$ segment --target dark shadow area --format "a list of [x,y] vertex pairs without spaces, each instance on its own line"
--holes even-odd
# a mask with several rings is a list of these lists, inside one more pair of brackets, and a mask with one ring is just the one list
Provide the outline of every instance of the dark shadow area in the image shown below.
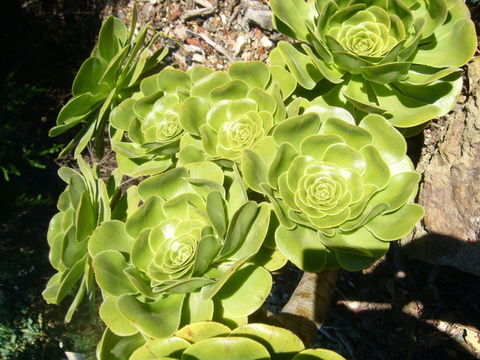
[[405,254],[410,255],[414,258],[433,263],[444,265],[454,266],[464,271],[479,275],[480,273],[480,242],[466,242],[452,237],[439,234],[427,234],[409,243],[403,247]]
[[[421,132],[416,135],[411,137],[407,137],[406,139],[407,145],[407,154],[410,158],[415,167],[417,166],[420,160],[420,158],[422,154],[422,150],[424,142],[424,135],[423,131],[419,131]],[[423,123],[421,126],[423,130]]]
[[339,278],[332,306],[325,321],[318,334],[318,345],[337,351],[350,360],[437,360],[441,359],[462,360],[478,359],[478,339],[480,324],[480,309],[478,305],[478,299],[480,295],[480,277],[446,266],[433,265],[406,257],[407,249],[403,249],[393,243],[385,258],[362,272],[350,273],[342,270]]
[[[58,167],[53,161],[65,139],[52,139],[47,136],[48,131],[54,124],[58,111],[68,99],[73,78],[80,65],[88,56],[94,45],[102,19],[102,11],[108,5],[114,5],[115,1],[99,0],[11,0],[4,2],[0,16],[0,36],[2,43],[2,54],[0,62],[0,250],[2,257],[0,264],[0,358],[17,359],[65,359],[59,345],[61,341],[66,348],[72,349],[75,334],[67,338],[68,327],[63,326],[63,316],[66,310],[53,306],[47,306],[40,295],[53,271],[49,263],[46,237],[48,222],[56,211],[55,203],[64,186],[56,173]],[[98,339],[93,339],[92,344],[79,338],[84,347],[93,347]]]

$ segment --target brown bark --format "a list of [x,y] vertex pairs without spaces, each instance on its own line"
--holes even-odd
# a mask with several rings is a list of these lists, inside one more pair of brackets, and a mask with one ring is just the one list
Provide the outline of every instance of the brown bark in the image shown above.
[[287,303],[283,308],[281,313],[268,317],[267,322],[289,329],[300,337],[307,347],[313,346],[317,331],[324,321],[330,306],[338,276],[338,270],[325,270],[317,274],[313,273],[304,273],[298,285]]

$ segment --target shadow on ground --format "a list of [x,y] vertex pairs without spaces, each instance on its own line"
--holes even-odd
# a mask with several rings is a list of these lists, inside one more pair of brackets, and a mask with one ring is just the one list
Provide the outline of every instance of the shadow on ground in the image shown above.
[[319,345],[338,351],[350,360],[451,360],[472,360],[478,358],[478,337],[480,325],[480,309],[478,305],[478,299],[480,295],[480,278],[447,266],[432,265],[421,261],[408,259],[405,255],[408,249],[400,249],[397,244],[393,244],[385,259],[363,272],[351,273],[341,272],[332,306],[324,323],[318,334]]

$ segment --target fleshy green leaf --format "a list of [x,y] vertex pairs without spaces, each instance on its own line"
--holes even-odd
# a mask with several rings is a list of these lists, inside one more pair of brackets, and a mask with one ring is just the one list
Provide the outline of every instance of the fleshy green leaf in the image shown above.
[[310,272],[318,272],[323,270],[326,262],[326,254],[327,250],[320,240],[316,231],[300,225],[297,225],[294,229],[289,230],[282,226],[279,226],[275,233],[275,237],[278,248],[286,257],[302,270]]
[[124,273],[124,270],[129,266],[121,253],[115,250],[105,250],[97,255],[93,260],[93,266],[95,273],[97,282],[102,289],[107,293],[115,297],[125,294],[131,294],[136,292],[136,290],[130,282],[128,278]]
[[128,320],[123,317],[119,311],[117,307],[117,298],[113,297],[106,297],[102,303],[100,307],[99,312],[100,317],[105,323],[111,331],[115,334],[119,336],[128,336],[136,334],[139,330],[131,324]]
[[409,232],[412,231],[417,222],[422,219],[424,215],[424,211],[423,207],[417,204],[406,204],[397,211],[387,214],[379,215],[366,224],[366,227],[377,237],[385,241],[396,240],[408,235]]
[[165,339],[159,339],[151,341],[135,350],[128,360],[154,360],[167,358],[171,356],[179,357],[184,350],[189,347],[190,343],[187,341],[177,337],[173,337]]
[[206,207],[209,218],[212,224],[220,238],[224,238],[223,237],[227,228],[227,221],[228,221],[225,202],[222,197],[220,193],[214,191],[209,194],[207,198],[207,202]]
[[289,330],[264,324],[249,324],[237,328],[232,331],[231,336],[240,336],[250,338],[259,342],[268,349],[272,359],[285,360],[291,359],[292,354],[294,354],[304,350],[304,345],[300,339],[293,333]]
[[125,223],[115,220],[106,222],[101,225],[93,232],[88,245],[89,253],[92,258],[104,250],[116,250],[122,252],[130,253],[134,242],[134,239],[127,234]]
[[173,335],[178,328],[180,323],[181,311],[185,294],[171,294],[150,303],[144,303],[138,300],[134,296],[128,295],[122,295],[118,300],[118,308],[122,315],[126,318],[143,332],[152,337],[157,338],[164,338]]
[[258,207],[256,203],[250,201],[245,204],[235,213],[230,222],[222,249],[221,248],[220,256],[225,257],[230,255],[242,246],[246,239],[258,213]]
[[269,358],[269,353],[263,346],[253,340],[247,338],[231,337],[217,337],[204,340],[196,343],[189,347],[183,354],[182,359],[187,360],[212,360],[212,354],[228,354],[228,360],[264,360]]
[[145,339],[143,337],[140,333],[130,336],[125,337],[116,335],[107,328],[104,333],[99,343],[97,348],[96,355],[98,360],[129,360],[129,357],[134,351],[145,343]]
[[250,61],[246,62],[237,62],[232,64],[229,69],[229,73],[232,79],[237,79],[246,82],[249,86],[254,87],[265,88],[270,78],[270,73],[268,67],[264,63],[257,61]]
[[303,351],[299,354],[295,356],[292,360],[345,360],[345,358],[334,352],[330,350],[324,349],[308,349]]
[[199,322],[189,324],[184,327],[176,332],[175,335],[192,343],[196,343],[203,340],[224,335],[229,335],[231,331],[228,327],[222,324],[215,322]]
[[283,143],[288,143],[292,145],[298,150],[302,141],[307,137],[311,135],[316,134],[321,125],[320,119],[316,113],[309,113],[292,117],[280,123],[274,128],[273,135],[275,141],[279,146]]
[[102,25],[99,35],[98,44],[98,49],[101,56],[108,62],[115,56],[125,41],[128,35],[127,30],[125,26],[120,19],[110,16],[105,21]]

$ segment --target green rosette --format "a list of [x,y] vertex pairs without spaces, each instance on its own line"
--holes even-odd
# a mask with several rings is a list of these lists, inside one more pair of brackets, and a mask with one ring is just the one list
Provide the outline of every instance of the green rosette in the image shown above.
[[87,250],[88,243],[93,232],[99,224],[111,218],[111,202],[115,197],[114,175],[111,179],[111,186],[107,187],[106,183],[101,179],[97,166],[90,167],[82,158],[77,158],[80,172],[69,168],[61,168],[58,173],[62,180],[66,182],[67,186],[60,196],[57,205],[59,212],[51,219],[48,230],[47,238],[50,249],[49,256],[50,263],[58,271],[49,280],[42,295],[48,303],[58,304],[75,289],[76,294],[66,315],[66,322],[70,321],[76,309],[85,297],[93,302],[95,298],[95,285],[91,259],[88,255]]
[[97,282],[103,292],[104,300],[100,308],[100,315],[113,335],[123,337],[140,333],[143,337],[163,339],[172,336],[182,325],[215,319],[228,324],[245,324],[248,316],[261,306],[270,292],[272,280],[269,270],[283,266],[286,260],[273,264],[258,256],[269,227],[271,209],[269,204],[247,201],[244,194],[235,194],[235,189],[230,189],[227,201],[223,185],[224,175],[220,167],[210,162],[185,165],[149,178],[141,182],[138,187],[138,202],[142,202],[141,206],[130,214],[125,222],[109,220],[96,229],[89,244],[89,252],[92,257]]
[[318,272],[325,268],[340,267],[354,271],[367,267],[388,251],[389,242],[407,235],[424,215],[423,207],[412,203],[416,195],[420,178],[406,154],[406,144],[404,138],[389,122],[379,115],[368,115],[357,126],[350,114],[343,109],[327,108],[298,99],[289,106],[289,111],[295,112],[302,108],[302,118],[292,117],[279,124],[272,133],[275,144],[269,152],[275,154],[273,160],[269,161],[252,152],[246,152],[242,170],[246,182],[253,189],[263,193],[270,199],[280,223],[275,235],[276,243],[281,252],[301,269],[312,272]]
[[183,108],[183,102],[190,92],[191,82],[190,74],[171,67],[167,67],[159,73],[143,80],[140,86],[141,91],[137,93],[132,97],[125,100],[118,106],[112,110],[110,117],[111,127],[110,136],[113,149],[116,153],[119,169],[125,174],[133,177],[157,174],[163,172],[172,165],[172,159],[178,151],[180,139],[185,133],[179,121],[180,114]]
[[292,73],[303,88],[314,89],[314,96],[322,95],[326,105],[346,107],[359,119],[369,113],[381,114],[395,126],[401,128],[417,128],[404,131],[412,133],[421,129],[421,124],[433,118],[444,115],[453,107],[462,88],[462,81],[460,67],[467,63],[475,53],[476,47],[475,28],[468,9],[462,0],[428,0],[335,1],[271,0],[270,5],[274,14],[274,23],[279,31],[299,41],[296,45],[281,41],[269,56],[272,64],[286,67]]
[[192,81],[191,96],[184,101],[184,108],[179,121],[190,135],[181,140],[180,162],[184,164],[208,160],[227,160],[232,162],[239,161],[243,150],[255,147],[259,140],[268,135],[272,128],[285,118],[285,111],[284,100],[290,96],[296,86],[296,82],[293,76],[280,66],[269,66],[258,61],[233,63],[227,72],[206,70],[205,68],[193,69],[192,74]]
[[110,111],[125,99],[131,97],[134,92],[138,91],[140,82],[152,71],[157,71],[161,61],[167,54],[167,48],[161,48],[152,54],[151,48],[158,36],[148,36],[148,26],[144,27],[135,35],[135,29],[138,6],[134,5],[132,15],[131,29],[127,29],[120,19],[110,16],[105,19],[99,32],[98,41],[89,58],[83,62],[73,82],[72,89],[72,97],[60,111],[56,121],[57,125],[50,130],[49,136],[57,136],[75,127],[81,126],[81,129],[62,151],[61,156],[74,149],[76,156],[83,151],[93,137],[97,157],[102,158],[104,151],[104,131],[107,126]]
[[298,336],[286,329],[270,325],[253,323],[237,327],[232,330],[223,324],[216,322],[198,322],[181,328],[168,338],[149,341],[139,346],[136,337],[115,338],[107,331],[99,347],[99,360],[105,360],[110,359],[111,354],[123,344],[127,350],[121,356],[114,358],[120,360],[165,360],[170,359],[187,360],[191,359],[202,360],[218,359],[225,360],[264,360],[268,359],[277,360],[345,360],[343,357],[332,351],[324,349],[306,349],[303,343]]

